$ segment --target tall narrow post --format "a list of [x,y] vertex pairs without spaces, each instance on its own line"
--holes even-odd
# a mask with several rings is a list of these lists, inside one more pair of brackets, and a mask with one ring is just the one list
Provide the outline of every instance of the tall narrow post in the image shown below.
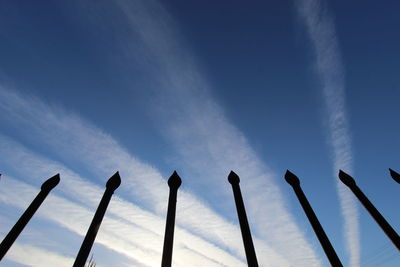
[[106,189],[100,202],[86,235],[78,253],[75,261],[73,267],[83,267],[85,264],[95,239],[105,213],[109,203],[114,192],[121,184],[121,180],[120,176],[117,171],[106,183]]
[[238,216],[244,245],[247,261],[249,267],[258,267],[258,264],[254,247],[251,234],[250,229],[245,210],[245,208],[240,188],[239,183],[240,183],[240,179],[238,175],[232,171],[228,176],[228,180],[232,187]]
[[175,170],[168,180],[168,185],[170,189],[169,194],[168,206],[166,223],[164,240],[162,260],[161,267],[170,267],[172,262],[173,244],[174,235],[175,219],[176,210],[177,194],[178,189],[182,182],[179,176]]
[[400,174],[393,170],[389,168],[390,174],[393,179],[394,180],[398,183],[400,184]]
[[32,202],[19,219],[4,239],[0,245],[0,261],[4,256],[27,224],[43,202],[53,188],[60,182],[60,177],[58,173],[43,183],[41,187],[41,190]]
[[381,214],[370,201],[357,185],[354,179],[349,175],[341,170],[340,169],[339,174],[340,180],[347,186],[349,187],[351,191],[352,191],[374,219],[389,238],[397,248],[400,251],[400,237],[396,232]]
[[313,210],[300,185],[300,181],[297,176],[288,170],[285,174],[285,179],[287,183],[291,185],[310,223],[329,261],[332,266],[336,267],[343,266],[332,245],[323,228]]

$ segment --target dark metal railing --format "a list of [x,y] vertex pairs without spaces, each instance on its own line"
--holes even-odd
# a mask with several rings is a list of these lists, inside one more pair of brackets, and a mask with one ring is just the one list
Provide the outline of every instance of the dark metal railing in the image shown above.
[[239,183],[240,183],[240,179],[238,175],[232,171],[231,171],[228,177],[228,180],[232,187],[238,216],[244,245],[247,261],[249,267],[258,267],[258,264],[254,247],[251,234],[250,229],[245,210],[245,208],[240,188]]
[[169,194],[168,206],[166,223],[164,241],[162,260],[161,267],[170,267],[172,262],[173,242],[174,235],[175,219],[176,210],[177,194],[178,189],[182,182],[179,176],[175,170],[174,172],[168,180],[168,185],[170,189]]
[[339,170],[339,176],[340,180],[347,186],[350,188],[350,189],[375,220],[388,237],[397,248],[400,251],[400,237],[396,232],[381,214],[367,197],[357,185],[355,181],[351,176],[344,172],[345,171]]
[[32,202],[19,219],[4,239],[0,245],[0,261],[4,256],[17,238],[38,209],[53,188],[60,182],[60,177],[58,173],[43,183],[41,187],[41,190]]
[[[75,260],[74,267],[83,267],[87,260],[89,254],[94,242],[107,208],[114,192],[121,185],[121,179],[117,171],[107,182],[105,191],[97,209]],[[296,175],[288,170],[285,175],[285,179],[292,187],[315,233],[331,265],[335,267],[339,267],[343,266],[324,230],[306,197],[300,185],[300,181]],[[42,184],[41,190],[4,239],[0,245],[0,261],[4,256],[53,188],[59,183],[61,175],[57,174]],[[169,195],[161,267],[171,267],[172,261],[175,221],[177,198],[177,193],[182,181],[175,170],[168,180]],[[254,246],[246,213],[243,199],[239,184],[240,180],[239,176],[235,173],[232,170],[228,176],[228,180],[232,187],[234,197],[247,261],[249,267],[258,267],[258,263]],[[364,194],[351,176],[340,170],[339,175],[340,180],[352,191],[386,234],[396,247],[400,250],[400,237],[375,207]],[[391,177],[400,184],[400,174],[389,168]]]
[[106,189],[100,202],[86,235],[72,267],[83,267],[86,262],[93,244],[109,203],[114,192],[121,184],[121,179],[117,171],[106,183]]
[[285,179],[287,183],[291,185],[310,223],[324,251],[329,261],[332,266],[339,267],[343,266],[323,228],[314,212],[303,191],[300,185],[300,181],[298,177],[288,170],[285,175]]

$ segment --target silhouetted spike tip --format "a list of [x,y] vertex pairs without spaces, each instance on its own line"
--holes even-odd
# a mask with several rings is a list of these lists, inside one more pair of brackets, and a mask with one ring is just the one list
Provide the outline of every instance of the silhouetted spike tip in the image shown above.
[[114,191],[115,190],[119,187],[121,183],[121,179],[118,170],[114,175],[110,177],[106,184],[106,188]]
[[235,172],[231,171],[228,176],[228,179],[229,183],[233,185],[234,184],[238,184],[240,183],[240,179],[238,175]]
[[57,186],[60,181],[60,176],[58,172],[57,174],[47,180],[42,184],[41,189],[42,190],[49,191],[53,189],[53,188]]
[[175,170],[168,180],[168,186],[171,188],[178,189],[182,183],[182,181],[177,172]]
[[285,178],[286,182],[292,186],[298,186],[300,185],[300,181],[298,177],[294,174],[288,170],[287,170],[285,174]]
[[350,186],[348,187],[355,186],[356,184],[356,183],[353,177],[352,177],[348,174],[341,170],[339,170],[339,175],[338,173],[339,178],[345,185]]
[[389,167],[390,174],[393,179],[398,183],[400,183],[400,174],[390,168]]

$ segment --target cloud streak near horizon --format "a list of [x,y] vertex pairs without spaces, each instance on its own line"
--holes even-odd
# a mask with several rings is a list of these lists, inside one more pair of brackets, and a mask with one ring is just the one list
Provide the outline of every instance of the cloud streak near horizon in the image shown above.
[[297,0],[296,3],[297,11],[302,21],[305,25],[314,51],[316,71],[323,90],[324,99],[328,118],[329,136],[329,140],[333,153],[334,169],[334,176],[337,181],[337,187],[343,218],[344,216],[344,230],[346,237],[349,256],[349,266],[357,267],[360,266],[360,240],[358,215],[358,211],[354,197],[344,185],[337,178],[338,170],[343,169],[347,172],[352,172],[353,166],[353,159],[349,129],[345,103],[345,86],[344,69],[341,57],[338,41],[336,35],[334,22],[327,9],[325,0]]

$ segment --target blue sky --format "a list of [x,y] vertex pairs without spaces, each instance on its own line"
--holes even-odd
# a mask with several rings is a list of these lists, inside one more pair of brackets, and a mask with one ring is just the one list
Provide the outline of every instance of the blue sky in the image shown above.
[[400,262],[398,252],[348,189],[338,182],[337,173],[339,168],[353,175],[362,189],[396,230],[400,230],[400,220],[394,204],[400,187],[390,179],[388,168],[400,170],[398,159],[400,129],[397,124],[400,89],[400,22],[397,0],[359,2],[314,0],[272,1],[158,1],[154,0],[74,1],[1,1],[0,6],[0,170],[1,237],[5,235],[37,193],[43,181],[59,172],[61,180],[3,260],[3,266],[70,266],[77,253],[108,179],[116,170],[120,171],[122,183],[114,195],[92,250],[97,266],[160,266],[168,192],[167,179],[176,169],[183,180],[178,196],[173,266],[228,266],[247,266],[231,189],[226,177],[232,169],[241,177],[241,187],[260,266],[330,266],[292,190],[282,178],[287,168],[298,175],[307,196],[345,266],[398,266]]

